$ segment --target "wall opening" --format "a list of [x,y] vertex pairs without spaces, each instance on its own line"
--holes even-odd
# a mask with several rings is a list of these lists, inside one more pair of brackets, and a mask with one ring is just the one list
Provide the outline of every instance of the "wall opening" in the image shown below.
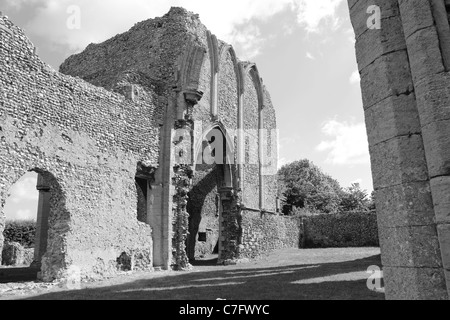
[[[197,163],[187,206],[187,210],[189,214],[189,234],[186,245],[187,255],[191,262],[198,260],[212,260],[217,259],[220,254],[219,246],[221,229],[220,224],[221,206],[219,192],[223,187],[231,187],[231,171],[227,164],[226,157],[227,153],[225,136],[219,128],[213,128],[205,137],[200,152],[200,156],[197,157]],[[211,158],[216,158],[212,162]]]
[[136,189],[137,193],[137,217],[138,221],[144,223],[148,223],[148,192],[149,186],[148,188],[149,183],[147,179],[136,177],[135,180]]
[[[5,240],[2,253],[2,264],[10,266],[0,272],[0,282],[36,280],[38,271],[44,273],[57,272],[58,268],[64,268],[64,240],[60,230],[66,230],[62,227],[68,220],[68,213],[64,210],[65,200],[60,187],[54,176],[47,172],[34,170],[25,174],[10,187],[5,201],[1,201],[0,214],[5,215],[9,225],[14,227],[6,227],[3,233]],[[44,259],[47,255],[48,259],[44,266]],[[21,268],[21,272],[13,271],[17,268]]]
[[4,239],[3,251],[1,264],[8,267],[25,268],[30,267],[34,260],[34,256],[36,232],[36,227],[39,199],[39,192],[36,187],[37,186],[38,174],[34,172],[29,172],[22,176],[17,182],[13,184],[9,191],[9,195],[6,199],[4,208],[4,212],[6,219],[6,225],[3,231]]

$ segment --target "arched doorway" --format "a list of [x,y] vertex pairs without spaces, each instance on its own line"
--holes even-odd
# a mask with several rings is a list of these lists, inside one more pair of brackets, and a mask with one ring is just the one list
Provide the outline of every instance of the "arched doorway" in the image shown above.
[[[0,273],[0,282],[10,282],[36,280],[39,271],[44,277],[50,269],[56,270],[64,267],[64,245],[62,237],[62,228],[68,220],[68,214],[65,209],[65,199],[60,186],[55,177],[50,172],[34,169],[25,174],[8,188],[1,193],[0,210],[0,217],[6,218],[8,225],[14,224],[19,227],[6,229],[4,233],[9,232],[6,236],[4,248],[11,250],[13,258],[4,256],[1,262],[9,267],[3,267]],[[12,249],[10,243],[19,243],[21,247],[14,244]],[[23,222],[24,218],[33,222]],[[21,224],[25,224],[25,228],[20,228]],[[31,233],[24,236],[19,233]]]
[[220,194],[225,189],[229,190],[233,189],[232,159],[230,159],[232,154],[229,140],[224,129],[219,124],[208,131],[203,137],[200,148],[198,148],[196,155],[195,173],[189,195],[187,210],[189,214],[189,234],[186,246],[187,254],[190,261],[201,260],[205,259],[210,261],[220,259],[222,248],[222,206]]

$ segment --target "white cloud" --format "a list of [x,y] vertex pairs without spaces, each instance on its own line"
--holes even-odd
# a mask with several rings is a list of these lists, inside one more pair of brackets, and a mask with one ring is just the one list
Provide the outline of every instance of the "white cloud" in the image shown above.
[[4,212],[8,220],[35,220],[37,210],[39,193],[36,189],[37,179],[37,174],[33,172],[25,174],[22,178],[13,185],[10,190],[10,196],[6,199],[6,203],[4,208]]
[[248,24],[238,31],[234,30],[230,43],[233,43],[233,45],[240,54],[240,59],[245,60],[250,60],[256,56],[260,54],[261,47],[265,40],[262,36],[260,30],[257,26],[252,24]]
[[328,26],[331,27],[331,30],[335,30],[340,24],[340,20],[336,13],[337,8],[345,1],[343,0],[306,0],[302,1],[297,1],[298,8],[297,17],[299,23],[309,32],[319,32],[321,24],[324,22],[328,23]]
[[353,28],[350,27],[346,29],[345,32],[348,36],[348,41],[353,45],[357,44],[356,43],[356,40],[355,33],[353,29]]
[[15,219],[12,220],[34,220],[36,219],[36,215],[35,211],[34,214],[31,210],[25,209],[27,210],[18,210],[15,215]]
[[21,9],[24,4],[30,5],[40,2],[40,0],[6,0],[6,6],[12,7],[16,9]]
[[336,165],[347,165],[366,164],[370,162],[367,137],[366,131],[364,123],[359,123],[355,124],[344,122],[339,122],[335,120],[332,120],[325,123],[322,128],[322,132],[332,139],[322,141],[316,148],[317,151],[324,152],[328,152],[328,156],[325,162]]
[[351,84],[359,84],[361,79],[360,80],[360,75],[358,71],[354,71],[351,75],[349,80]]
[[[28,25],[27,29],[37,35],[50,39],[54,44],[67,46],[73,51],[79,51],[85,48],[91,42],[101,42],[120,32],[124,32],[137,22],[165,14],[171,6],[181,6],[200,15],[202,22],[214,33],[220,38],[234,45],[240,46],[239,54],[251,58],[258,54],[265,39],[253,25],[254,20],[264,21],[288,8],[296,13],[298,20],[298,25],[304,28],[309,32],[319,32],[322,26],[327,26],[334,30],[339,24],[340,20],[336,12],[338,6],[345,0],[235,0],[221,1],[199,0],[171,0],[167,1],[159,0],[107,0],[45,0],[17,1],[7,0],[8,4],[17,8],[27,4],[40,4]],[[81,28],[77,30],[70,30],[66,25],[70,15],[66,9],[72,5],[79,6],[81,11]]]
[[310,59],[311,60],[315,60],[316,58],[309,52],[306,53],[306,58]]
[[13,186],[11,189],[11,194],[10,199],[15,203],[20,203],[23,201],[32,200],[30,201],[36,200],[37,202],[38,196],[38,192],[36,189],[37,175],[33,173],[28,173],[15,184]]

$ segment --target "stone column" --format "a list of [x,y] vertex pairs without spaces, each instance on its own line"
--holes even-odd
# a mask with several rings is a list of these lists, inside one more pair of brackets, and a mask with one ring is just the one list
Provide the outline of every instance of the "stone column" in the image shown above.
[[156,270],[164,269],[168,270],[172,263],[172,220],[174,188],[171,181],[172,175],[173,158],[172,153],[172,132],[177,113],[176,102],[179,93],[174,91],[167,102],[165,119],[161,134],[161,151],[159,157],[159,167],[155,173],[155,180],[152,184],[151,192],[149,193],[148,210],[148,222],[152,228],[153,248],[153,265]]
[[[190,151],[191,159],[183,159],[184,163],[179,163],[173,162],[172,184],[174,188],[173,203],[173,236],[172,241],[173,263],[176,270],[188,270],[192,268],[186,250],[186,242],[189,230],[189,215],[187,211],[188,194],[192,184],[193,173],[194,171],[192,167],[193,163],[192,155],[194,154],[193,149],[193,144],[194,122],[192,118],[193,109],[203,97],[203,92],[196,90],[185,90],[179,93],[178,106],[178,118],[174,127],[175,130],[189,131],[192,139],[186,144],[192,150],[185,150],[182,152]],[[172,141],[173,147],[181,141]],[[181,154],[178,155],[183,158]]]
[[[444,267],[448,291],[450,295],[450,107],[450,76],[448,72],[450,64],[450,29],[444,0],[405,0],[399,1],[408,52],[417,100],[417,104],[419,113],[431,184],[431,188],[434,205],[435,216],[442,259],[442,263],[436,264],[436,268]],[[441,281],[441,270],[436,269],[436,277]],[[445,284],[436,281],[436,285],[445,288]],[[435,255],[440,249],[436,249]]]
[[51,194],[49,185],[46,182],[41,174],[38,174],[37,189],[39,193],[38,207],[35,240],[34,260],[31,267],[41,268],[41,260],[47,249],[48,231],[48,221],[50,210],[50,198]]
[[237,196],[232,187],[224,187],[219,190],[221,207],[220,224],[220,243],[219,241],[220,249],[218,262],[228,264],[236,262],[240,257],[239,251],[241,227],[238,196]]
[[[389,0],[348,0],[352,22],[356,36],[356,49],[361,81],[363,100],[371,159],[377,210],[382,259],[387,299],[446,299],[447,295],[439,248],[429,177],[421,125],[417,108],[417,100],[411,72],[409,51],[406,44],[405,32],[410,33],[410,29],[404,31],[403,26],[407,19],[417,20],[414,16],[400,16],[399,1]],[[371,27],[370,21],[377,18],[377,8],[381,14],[381,28]]]

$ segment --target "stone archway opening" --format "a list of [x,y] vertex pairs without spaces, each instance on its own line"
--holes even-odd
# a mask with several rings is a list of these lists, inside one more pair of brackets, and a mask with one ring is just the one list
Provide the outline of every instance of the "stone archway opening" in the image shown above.
[[0,282],[10,282],[23,279],[26,280],[34,280],[39,270],[38,266],[33,266],[36,240],[36,227],[39,198],[39,192],[36,188],[38,178],[38,174],[34,172],[28,172],[21,177],[17,182],[13,184],[9,190],[9,195],[5,200],[3,211],[6,221],[3,232],[4,240],[0,262],[1,266],[0,273]]
[[0,203],[0,216],[5,217],[7,222],[6,230],[0,230],[0,232],[4,232],[5,239],[2,251],[2,266],[0,274],[0,283],[30,281],[45,277],[48,279],[52,277],[52,269],[57,270],[64,267],[64,259],[63,228],[64,222],[68,215],[64,209],[65,205],[65,200],[59,184],[51,173],[35,169],[26,173],[9,188]]
[[147,179],[140,177],[137,176],[135,179],[135,183],[137,195],[137,217],[138,221],[144,223],[148,223],[148,200],[149,186],[149,182]]
[[219,260],[221,255],[222,219],[222,206],[220,193],[227,188],[232,189],[232,179],[230,166],[227,160],[227,143],[226,136],[219,127],[215,127],[208,132],[204,137],[200,152],[198,153],[194,176],[187,206],[187,210],[189,214],[189,235],[187,241],[186,248],[188,257],[191,262],[198,261],[208,261],[213,262]]

